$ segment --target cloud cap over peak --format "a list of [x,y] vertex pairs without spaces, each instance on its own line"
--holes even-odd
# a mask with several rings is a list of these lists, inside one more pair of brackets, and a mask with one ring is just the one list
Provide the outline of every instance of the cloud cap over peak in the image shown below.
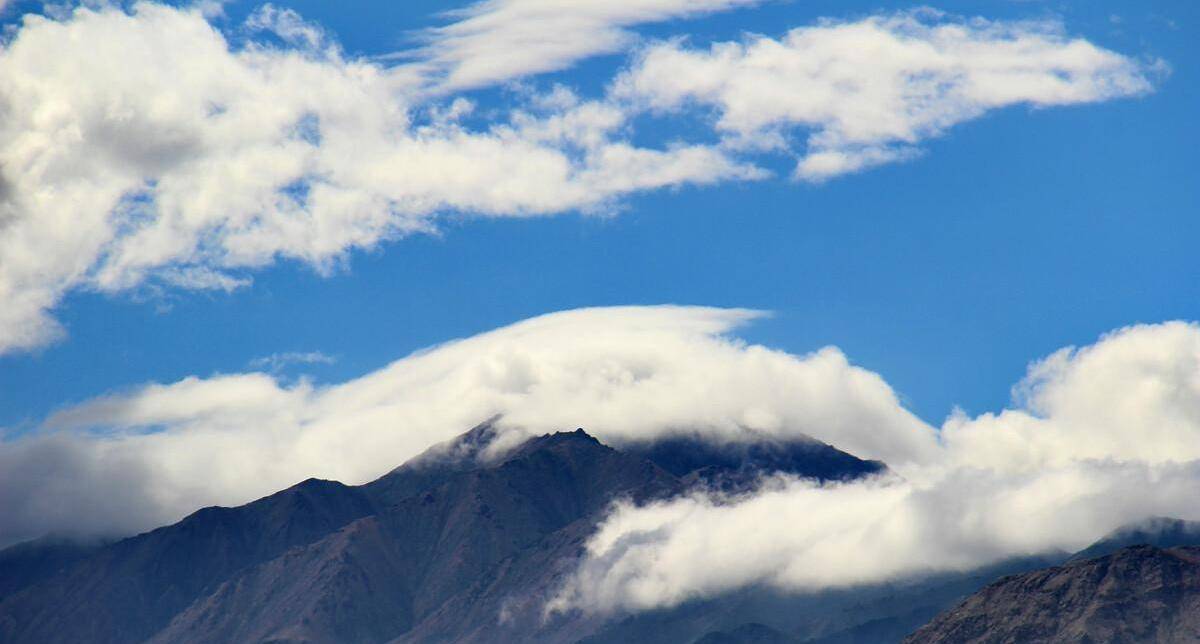
[[582,426],[603,441],[618,445],[687,430],[714,441],[735,441],[764,436],[811,436],[861,456],[899,463],[922,460],[936,448],[934,432],[903,408],[881,377],[853,365],[835,348],[800,356],[742,342],[731,334],[763,313],[741,309],[663,306],[582,309],[546,315],[416,353],[374,372],[343,383],[319,386],[305,380],[289,385],[266,373],[228,374],[146,386],[86,402],[53,414],[38,432],[0,443],[0,501],[11,510],[0,519],[0,543],[54,531],[126,532],[173,520],[202,505],[242,503],[312,476],[361,484],[489,417],[501,415],[502,443],[510,445],[531,435]]

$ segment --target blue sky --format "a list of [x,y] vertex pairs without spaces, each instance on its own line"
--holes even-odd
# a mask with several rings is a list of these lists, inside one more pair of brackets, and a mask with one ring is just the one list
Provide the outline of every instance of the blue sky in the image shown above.
[[[884,376],[917,415],[936,425],[957,405],[973,413],[1002,408],[1029,362],[1064,346],[1092,343],[1102,333],[1134,323],[1200,318],[1200,267],[1194,250],[1200,237],[1196,112],[1199,9],[1190,2],[976,2],[935,4],[951,14],[999,19],[1055,19],[1072,35],[1134,59],[1164,59],[1171,69],[1143,96],[1039,109],[1017,105],[989,112],[920,143],[922,155],[813,184],[788,178],[794,156],[766,154],[760,163],[777,174],[769,179],[650,190],[621,197],[615,212],[509,219],[456,215],[440,221],[438,234],[417,234],[350,253],[330,276],[291,259],[249,273],[254,283],[231,292],[138,288],[112,293],[72,289],[53,310],[67,332],[58,342],[0,356],[0,423],[21,431],[61,406],[146,383],[245,371],[255,358],[290,352],[321,352],[335,362],[292,365],[284,374],[334,383],[366,373],[418,349],[552,311],[588,306],[673,303],[757,308],[775,312],[738,335],[797,354],[836,344],[856,363]],[[694,46],[757,32],[772,37],[825,18],[845,20],[911,7],[908,3],[770,2],[757,6],[632,28],[648,40],[686,34]],[[352,55],[374,56],[405,49],[417,29],[444,23],[442,3],[280,3],[323,27]],[[587,96],[599,92],[630,59],[625,51],[584,60],[566,70],[522,80],[537,89],[561,82]],[[646,119],[653,131],[637,133],[650,142],[705,128],[703,114],[677,119]],[[486,108],[504,108],[515,90],[504,85],[461,93]],[[233,1],[217,24],[237,25],[259,5]],[[39,5],[21,1],[5,10],[6,25]]]

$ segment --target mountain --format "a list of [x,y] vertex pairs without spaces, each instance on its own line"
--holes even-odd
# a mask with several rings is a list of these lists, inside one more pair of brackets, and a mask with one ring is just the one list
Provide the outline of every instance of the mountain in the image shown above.
[[1200,641],[1200,547],[1161,548],[1147,545],[1138,545],[1117,550],[1111,554],[1005,578],[990,585],[910,635],[904,642],[928,644],[948,643],[961,644],[1048,642],[1089,642],[1128,643]]
[[709,633],[696,641],[695,644],[796,644],[797,639],[772,627],[758,623],[748,623],[727,631],[714,631]]
[[18,544],[0,551],[0,600],[21,589],[57,575],[96,552],[109,542],[98,539],[81,539],[55,535],[48,536]]
[[371,500],[361,491],[333,482],[312,479],[239,508],[204,508],[176,524],[111,544],[49,579],[24,589],[0,601],[0,642],[96,642],[143,641],[159,630],[174,616],[218,584],[247,567],[280,556],[294,546],[309,543],[373,511]]
[[488,452],[497,434],[493,423],[485,423],[448,443],[432,449],[373,482],[357,487],[313,479],[238,508],[205,508],[175,524],[110,544],[43,568],[19,552],[10,556],[33,569],[0,600],[0,642],[282,642],[575,641],[601,628],[599,618],[576,615],[544,620],[542,607],[574,565],[594,527],[612,500],[623,497],[639,502],[680,494],[696,484],[743,488],[776,471],[824,479],[854,478],[883,468],[811,440],[748,448],[733,458],[698,441],[683,440],[648,449],[614,450],[581,430],[535,437],[499,456]]
[[1130,524],[1117,529],[1071,557],[1072,561],[1086,560],[1113,553],[1123,548],[1135,545],[1152,545],[1162,548],[1168,548],[1177,546],[1200,545],[1200,522],[1195,522],[1163,517],[1155,517],[1139,522]]
[[814,439],[803,437],[784,441],[764,439],[757,441],[717,444],[703,440],[698,436],[682,434],[645,443],[622,446],[622,450],[649,460],[679,478],[686,484],[696,484],[726,492],[743,492],[753,488],[762,477],[782,473],[829,481],[845,480],[882,473],[887,467],[881,462],[863,460]]

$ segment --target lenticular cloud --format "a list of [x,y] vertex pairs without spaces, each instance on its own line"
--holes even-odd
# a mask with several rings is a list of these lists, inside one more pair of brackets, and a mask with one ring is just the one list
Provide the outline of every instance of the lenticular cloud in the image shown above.
[[835,443],[860,455],[901,463],[926,461],[937,447],[933,432],[900,405],[893,391],[879,376],[854,366],[835,348],[797,356],[736,340],[732,331],[762,314],[753,311],[691,307],[621,307],[570,311],[539,317],[402,358],[378,371],[337,385],[319,386],[303,381],[288,386],[268,373],[231,374],[146,386],[59,411],[32,435],[0,444],[0,543],[53,531],[123,533],[173,521],[203,505],[243,503],[312,476],[360,484],[383,474],[423,450],[493,416],[502,415],[503,443],[510,445],[530,435],[582,426],[614,446],[677,431],[695,431],[715,441],[744,440],[749,434],[784,437],[804,434]]

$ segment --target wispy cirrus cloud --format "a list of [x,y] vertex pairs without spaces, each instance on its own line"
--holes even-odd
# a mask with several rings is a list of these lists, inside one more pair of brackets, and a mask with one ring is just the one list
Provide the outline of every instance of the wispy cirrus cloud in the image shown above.
[[577,0],[568,5],[540,0],[485,0],[446,14],[454,22],[422,32],[427,45],[418,51],[401,53],[401,57],[417,59],[413,66],[439,92],[455,91],[489,85],[541,73],[562,70],[587,57],[623,51],[635,41],[635,35],[627,29],[635,25],[684,18],[757,4],[763,0],[628,0],[621,2],[602,0]]
[[335,358],[319,351],[309,352],[282,352],[256,358],[246,363],[250,369],[263,370],[273,373],[279,372],[285,368],[296,365],[333,364],[337,362]]

